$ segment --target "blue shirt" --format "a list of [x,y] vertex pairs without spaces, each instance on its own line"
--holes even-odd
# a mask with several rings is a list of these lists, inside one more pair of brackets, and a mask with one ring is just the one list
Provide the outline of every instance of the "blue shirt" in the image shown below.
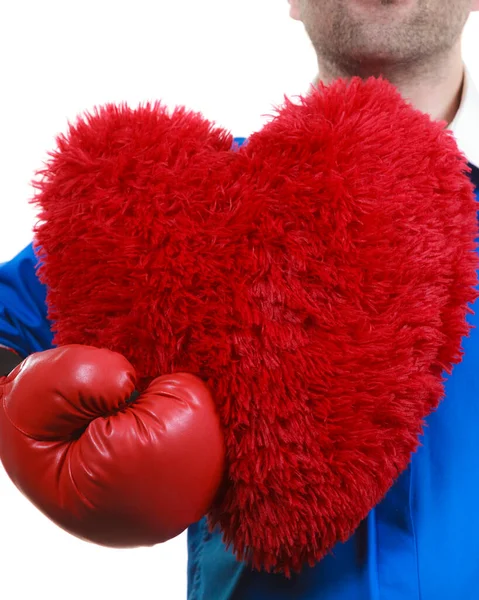
[[[333,553],[315,566],[288,580],[282,576],[253,572],[240,562],[223,545],[220,532],[209,533],[204,520],[190,527],[188,534],[188,600],[479,600],[479,313],[468,316],[475,328],[464,342],[465,357],[446,382],[446,397],[437,411],[428,418],[421,445],[409,466],[379,505],[375,507],[347,543],[337,545]],[[14,349],[23,356],[52,347],[52,338],[45,305],[46,292],[35,275],[36,258],[30,245],[10,262],[0,265],[0,344]],[[479,170],[474,168],[472,175],[479,196]],[[245,140],[237,139],[239,146]]]

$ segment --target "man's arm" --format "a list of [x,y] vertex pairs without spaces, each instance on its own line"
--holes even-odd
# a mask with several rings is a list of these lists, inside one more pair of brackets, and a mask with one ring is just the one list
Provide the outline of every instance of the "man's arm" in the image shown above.
[[24,358],[33,353],[52,348],[52,334],[47,316],[46,297],[46,289],[39,281],[36,274],[37,258],[31,245],[29,245],[13,259],[8,262],[0,264],[0,375],[8,373]]

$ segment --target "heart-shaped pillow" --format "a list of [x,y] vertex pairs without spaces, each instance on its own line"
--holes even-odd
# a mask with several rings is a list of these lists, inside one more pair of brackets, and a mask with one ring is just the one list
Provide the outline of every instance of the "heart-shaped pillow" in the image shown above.
[[263,130],[253,135],[245,147],[232,151],[232,137],[199,115],[179,108],[170,113],[159,103],[138,108],[108,105],[78,120],[63,137],[37,183],[41,219],[35,234],[42,263],[39,276],[48,285],[48,302],[57,344],[80,343],[110,348],[124,354],[138,370],[144,384],[160,374],[186,370],[202,377],[214,392],[225,435],[228,467],[225,488],[209,515],[212,526],[219,525],[240,559],[248,560],[257,568],[286,572],[316,561],[351,534],[406,467],[417,446],[424,418],[436,407],[443,393],[443,373],[461,359],[461,339],[467,332],[467,305],[476,298],[476,208],[465,162],[448,131],[408,105],[387,81],[357,79],[318,87],[297,102],[287,101]]

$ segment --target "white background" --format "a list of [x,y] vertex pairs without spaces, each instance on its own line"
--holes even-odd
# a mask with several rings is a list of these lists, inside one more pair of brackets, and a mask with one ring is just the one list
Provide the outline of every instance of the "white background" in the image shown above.
[[[281,102],[284,95],[304,94],[315,75],[316,59],[301,25],[289,20],[286,0],[0,0],[0,262],[11,258],[30,241],[34,214],[28,202],[33,193],[29,183],[54,143],[55,135],[65,130],[67,121],[98,104],[126,101],[133,104],[160,98],[170,105],[183,104],[198,111],[242,137],[259,128],[273,105]],[[17,492],[0,467],[0,598],[7,600],[72,600],[88,598],[92,600],[173,600],[186,598],[186,557],[184,536],[151,550],[113,551],[81,542],[57,529]],[[479,83],[479,15],[472,16],[464,36],[464,55],[475,79]]]

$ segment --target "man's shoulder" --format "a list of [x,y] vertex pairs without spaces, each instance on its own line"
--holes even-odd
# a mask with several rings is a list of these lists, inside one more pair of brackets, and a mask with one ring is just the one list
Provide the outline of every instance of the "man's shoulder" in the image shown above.
[[8,260],[0,263],[0,268],[12,268],[12,267],[27,263],[31,264],[36,267],[38,260],[36,256],[33,243],[30,243],[19,252],[18,252],[12,257]]

